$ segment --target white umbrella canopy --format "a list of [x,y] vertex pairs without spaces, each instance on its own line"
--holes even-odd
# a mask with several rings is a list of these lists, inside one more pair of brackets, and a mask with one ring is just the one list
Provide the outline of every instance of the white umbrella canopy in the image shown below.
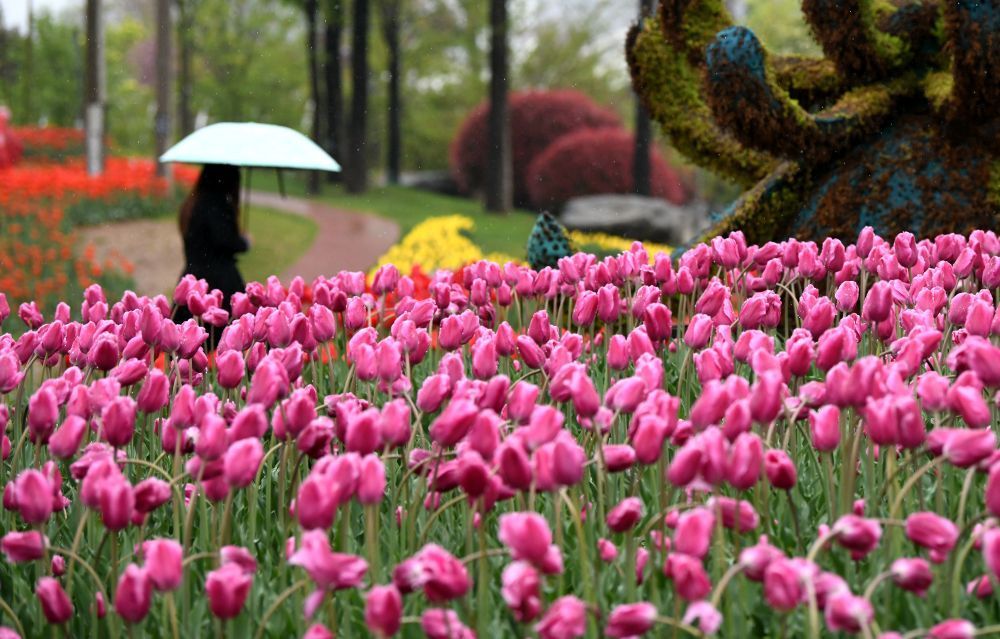
[[318,145],[306,136],[290,128],[276,125],[250,122],[242,123],[222,122],[203,127],[187,136],[164,153],[160,158],[161,162],[179,162],[199,164],[228,164],[242,167],[331,171],[336,172],[341,170],[340,165]]

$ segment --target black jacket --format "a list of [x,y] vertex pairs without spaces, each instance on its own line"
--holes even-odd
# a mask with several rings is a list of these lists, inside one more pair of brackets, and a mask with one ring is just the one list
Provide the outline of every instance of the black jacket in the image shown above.
[[210,289],[218,288],[224,295],[224,308],[229,309],[230,295],[244,290],[245,283],[236,266],[236,254],[247,251],[248,243],[238,230],[236,208],[220,193],[206,193],[194,204],[188,228],[183,238],[185,261],[184,273],[206,280]]

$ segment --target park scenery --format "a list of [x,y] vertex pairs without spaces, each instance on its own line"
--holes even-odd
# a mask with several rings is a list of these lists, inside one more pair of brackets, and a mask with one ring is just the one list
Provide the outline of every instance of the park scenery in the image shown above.
[[[34,0],[21,14],[1,0],[0,57],[0,639],[44,637],[558,639],[651,637],[953,639],[1000,635],[1000,0],[913,1],[673,0],[350,0]],[[257,163],[252,138],[218,150],[226,160],[166,159],[216,123],[247,121],[286,125],[307,147]],[[226,294],[192,254],[194,242],[217,247],[241,285]],[[225,198],[204,184],[220,163],[245,168]],[[311,148],[329,161],[324,173],[302,165]]]

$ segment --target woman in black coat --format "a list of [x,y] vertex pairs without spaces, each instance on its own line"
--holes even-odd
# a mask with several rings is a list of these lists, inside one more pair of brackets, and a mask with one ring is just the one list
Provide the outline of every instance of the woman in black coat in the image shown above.
[[[230,312],[230,296],[245,289],[245,283],[236,265],[236,254],[247,251],[249,247],[248,239],[239,232],[238,222],[240,183],[240,171],[234,165],[204,165],[194,188],[180,208],[179,224],[183,240],[185,259],[184,273],[206,281],[210,290],[218,288],[224,295],[223,308]],[[192,316],[185,306],[175,308],[174,318],[177,323]]]

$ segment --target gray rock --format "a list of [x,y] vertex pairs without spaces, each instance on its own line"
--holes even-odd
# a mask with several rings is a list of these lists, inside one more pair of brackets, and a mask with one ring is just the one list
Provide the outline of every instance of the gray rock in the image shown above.
[[567,202],[559,219],[568,228],[576,230],[607,233],[640,240],[681,245],[693,240],[708,225],[708,209],[704,202],[696,201],[683,206],[675,205],[660,199],[631,195],[595,195],[576,198]]
[[422,190],[430,191],[441,194],[455,196],[460,195],[458,187],[450,172],[446,170],[442,171],[427,171],[405,172],[400,176],[400,182],[402,185]]

